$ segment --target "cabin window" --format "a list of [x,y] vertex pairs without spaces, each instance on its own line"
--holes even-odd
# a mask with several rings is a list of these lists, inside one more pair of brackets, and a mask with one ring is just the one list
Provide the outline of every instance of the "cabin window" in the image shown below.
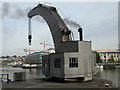
[[56,58],[54,62],[54,67],[56,68],[60,68],[60,58]]
[[70,68],[74,68],[78,67],[78,58],[76,57],[71,57],[73,58],[69,58],[69,66]]

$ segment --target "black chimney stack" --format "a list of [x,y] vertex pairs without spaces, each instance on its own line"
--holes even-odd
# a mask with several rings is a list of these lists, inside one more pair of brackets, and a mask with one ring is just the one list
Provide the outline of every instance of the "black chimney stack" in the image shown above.
[[78,30],[80,38],[80,41],[83,41],[83,35],[82,28],[79,28]]

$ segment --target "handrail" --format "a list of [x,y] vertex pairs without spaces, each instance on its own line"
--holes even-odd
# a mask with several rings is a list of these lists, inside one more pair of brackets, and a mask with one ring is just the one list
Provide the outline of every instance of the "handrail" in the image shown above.
[[[0,74],[1,78],[0,76],[1,80],[2,83],[4,78],[5,80],[6,78],[8,84],[10,82],[9,75],[10,74]],[[3,77],[6,76],[8,77]]]

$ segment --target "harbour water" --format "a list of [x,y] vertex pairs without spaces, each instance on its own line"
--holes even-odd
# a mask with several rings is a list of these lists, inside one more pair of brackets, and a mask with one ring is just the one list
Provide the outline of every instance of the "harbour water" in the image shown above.
[[24,69],[20,68],[16,67],[18,68],[10,67],[2,67],[4,68],[0,68],[0,73],[5,74],[9,74],[9,78],[13,81],[13,74],[16,72],[26,72],[26,79],[32,79],[43,78],[46,76],[42,75],[42,70],[40,69]]
[[119,86],[120,88],[120,82],[119,78],[120,79],[119,77],[120,73],[120,69],[113,69],[109,70],[99,70],[97,76],[96,74],[95,78],[99,78],[109,80],[113,82],[116,86],[117,88]]
[[[0,73],[7,74],[9,74],[9,79],[10,77],[12,81],[13,79],[13,73],[16,72],[26,72],[26,78],[28,79],[32,79],[43,78],[46,76],[42,75],[42,70],[40,69],[24,69],[20,68],[6,67],[2,67],[4,68],[0,68]],[[95,78],[99,78],[113,81],[114,84],[118,87],[119,86],[120,88],[120,79],[119,81],[120,77],[119,79],[120,71],[120,69],[113,69],[111,70],[100,70],[96,76],[95,77]]]

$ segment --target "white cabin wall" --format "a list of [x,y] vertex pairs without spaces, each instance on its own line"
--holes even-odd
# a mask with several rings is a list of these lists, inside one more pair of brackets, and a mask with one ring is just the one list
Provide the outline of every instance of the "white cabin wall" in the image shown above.
[[91,42],[89,41],[79,41],[79,52],[81,53],[81,57],[83,57],[84,65],[85,63],[84,68],[86,68],[84,73],[88,73],[86,74],[92,73],[92,65],[94,64],[92,64],[94,60],[92,57],[92,53]]
[[[73,77],[77,77],[81,76],[83,71],[84,71],[82,67],[83,67],[82,62],[80,59],[80,53],[75,52],[71,53],[64,53],[65,58],[64,56],[65,60],[64,61],[65,64],[64,65],[65,69],[64,67],[65,77],[69,78]],[[78,57],[78,68],[70,68],[69,65],[69,58],[71,58],[72,57]]]
[[[78,42],[79,48],[79,52],[73,52],[69,53],[71,52],[65,53],[64,52],[65,62],[64,60],[65,64],[65,69],[64,67],[65,72],[65,76],[66,78],[75,77],[80,77],[91,76],[92,78],[92,65],[93,61],[92,54],[91,46],[91,42],[85,41],[78,41],[79,43]],[[72,57],[78,57],[78,69],[77,67],[75,68],[70,68],[69,65],[69,58],[71,58]]]

